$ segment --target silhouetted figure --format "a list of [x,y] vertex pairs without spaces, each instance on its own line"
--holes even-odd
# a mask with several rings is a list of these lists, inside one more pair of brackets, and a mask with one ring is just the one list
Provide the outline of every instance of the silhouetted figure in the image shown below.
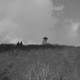
[[48,37],[47,39],[47,37],[43,37],[43,38],[42,44],[44,44],[42,45],[47,44]]
[[20,43],[18,40],[17,47],[22,47],[23,46],[23,42],[21,41]]
[[20,42],[19,44],[19,40],[17,43],[17,46],[19,46]]

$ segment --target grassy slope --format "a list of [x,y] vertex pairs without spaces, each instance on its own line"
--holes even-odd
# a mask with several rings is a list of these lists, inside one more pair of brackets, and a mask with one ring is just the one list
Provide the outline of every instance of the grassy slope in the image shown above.
[[79,59],[80,61],[80,48],[78,47],[68,46],[52,45],[31,45],[19,47],[15,47],[15,45],[13,46],[14,45],[10,45],[2,46],[1,44],[0,49],[0,80],[65,80],[62,78],[66,78],[66,80],[79,80],[80,72],[79,68],[80,66]]

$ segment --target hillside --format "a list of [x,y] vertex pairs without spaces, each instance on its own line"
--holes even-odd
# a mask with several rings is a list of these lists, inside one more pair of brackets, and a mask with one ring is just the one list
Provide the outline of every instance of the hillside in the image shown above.
[[0,45],[0,80],[80,80],[79,77],[80,79],[80,67],[79,69],[80,65],[80,47],[69,46],[61,45],[50,45],[52,44],[44,45],[28,45],[18,46],[11,44],[7,44],[3,45]]

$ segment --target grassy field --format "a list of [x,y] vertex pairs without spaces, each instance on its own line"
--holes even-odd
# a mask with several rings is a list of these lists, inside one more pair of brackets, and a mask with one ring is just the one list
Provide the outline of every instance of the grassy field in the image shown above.
[[0,45],[0,80],[80,80],[80,47],[67,46],[61,45],[27,45],[19,47],[15,45],[11,45],[13,44],[9,45]]

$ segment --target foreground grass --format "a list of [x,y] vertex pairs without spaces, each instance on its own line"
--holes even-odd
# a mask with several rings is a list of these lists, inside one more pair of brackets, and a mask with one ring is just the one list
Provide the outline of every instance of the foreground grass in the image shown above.
[[35,47],[33,46],[28,46],[28,47],[24,49],[25,48],[20,49],[22,48],[13,49],[3,52],[0,53],[0,80],[79,80],[80,73],[79,69],[80,71],[80,50],[79,50],[80,48],[71,47],[59,46],[54,47],[49,45],[49,46],[45,47],[47,46],[38,46],[40,47],[36,46]]

